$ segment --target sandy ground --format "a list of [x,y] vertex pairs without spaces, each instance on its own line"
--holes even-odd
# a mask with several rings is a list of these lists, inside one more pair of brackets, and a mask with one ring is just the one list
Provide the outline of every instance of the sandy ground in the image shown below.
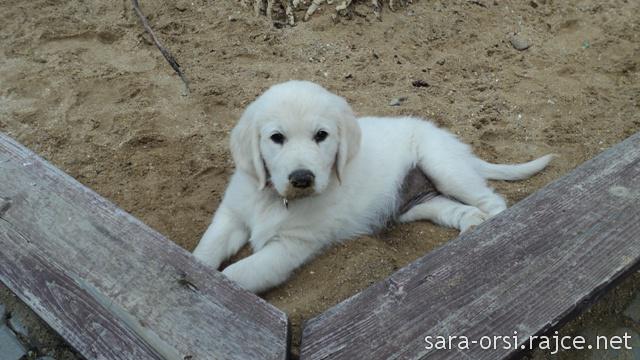
[[[233,1],[142,1],[142,6],[161,39],[172,50],[191,81],[192,94],[181,97],[182,84],[144,33],[127,0],[115,1],[85,0],[0,0],[0,130],[13,136],[51,162],[189,250],[195,247],[222,195],[233,167],[227,145],[228,133],[246,105],[271,84],[290,79],[313,80],[346,97],[357,113],[364,115],[415,115],[429,118],[459,135],[485,159],[497,162],[515,162],[552,152],[561,154],[548,170],[530,180],[512,183],[497,181],[494,185],[512,204],[640,129],[640,2],[616,0],[602,2],[593,0],[573,1],[443,1],[421,0],[396,12],[384,11],[379,22],[364,3],[355,5],[350,17],[332,18],[333,11],[326,5],[308,22],[280,29]],[[290,315],[293,326],[293,342],[298,343],[301,322],[337,303],[456,236],[457,232],[423,222],[393,228],[376,236],[359,238],[332,249],[301,269],[289,282],[263,296]],[[524,51],[515,50],[509,40],[513,32],[532,46]],[[400,107],[387,105],[397,97],[407,97]],[[423,80],[429,86],[413,87],[413,80]]]

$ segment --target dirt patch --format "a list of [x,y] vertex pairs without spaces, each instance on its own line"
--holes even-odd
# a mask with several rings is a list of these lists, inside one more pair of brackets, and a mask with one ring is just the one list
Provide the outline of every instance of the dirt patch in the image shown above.
[[[328,5],[309,22],[279,29],[231,1],[142,1],[142,7],[164,44],[171,49],[191,81],[192,95],[183,98],[181,82],[146,36],[128,1],[3,1],[0,5],[0,130],[11,135],[65,171],[189,250],[195,247],[221,197],[233,168],[227,145],[228,134],[244,107],[271,84],[290,79],[313,80],[346,97],[357,113],[364,115],[415,115],[429,118],[454,132],[487,160],[503,162],[523,161],[550,152],[561,155],[548,170],[530,180],[512,183],[498,182],[493,185],[513,203],[640,129],[640,3],[633,1],[425,1],[420,1],[395,13],[385,10],[379,22],[365,4],[356,4],[350,17],[333,20]],[[299,340],[300,324],[456,236],[456,232],[426,223],[396,227],[378,236],[366,237],[337,246],[302,268],[285,285],[266,294],[265,298],[288,313],[293,324],[294,346]],[[512,44],[513,32],[530,47],[520,52]],[[407,97],[399,106],[387,106],[393,99]]]

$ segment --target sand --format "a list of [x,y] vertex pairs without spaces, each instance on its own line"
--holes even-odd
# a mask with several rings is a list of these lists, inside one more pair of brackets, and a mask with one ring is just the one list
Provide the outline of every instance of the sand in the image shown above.
[[[291,79],[313,80],[347,98],[359,115],[414,115],[428,118],[455,133],[485,159],[496,162],[520,162],[551,152],[561,155],[548,170],[526,181],[492,183],[513,204],[640,129],[640,1],[418,1],[394,13],[385,8],[379,22],[364,2],[354,5],[350,16],[334,18],[332,8],[326,5],[307,22],[281,29],[232,1],[142,1],[142,7],[165,45],[173,52],[191,82],[191,95],[181,97],[182,83],[146,36],[128,1],[72,0],[0,1],[0,131],[8,133],[66,172],[189,250],[194,248],[218,204],[234,167],[228,150],[228,133],[246,105],[272,84]],[[266,299],[289,314],[293,325],[293,346],[299,342],[300,323],[359,291],[456,236],[457,232],[424,222],[394,227],[384,233],[347,242],[330,250],[302,268],[286,284],[263,295]],[[387,105],[398,97],[406,97],[399,107]],[[418,79],[425,86],[413,86]]]

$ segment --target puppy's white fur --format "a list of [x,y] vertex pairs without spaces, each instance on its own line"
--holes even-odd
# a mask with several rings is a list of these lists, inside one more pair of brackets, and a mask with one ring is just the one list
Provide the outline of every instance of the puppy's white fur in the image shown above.
[[[524,164],[510,165],[490,164],[474,156],[469,146],[459,141],[455,136],[425,120],[414,118],[355,118],[350,107],[344,99],[313,83],[301,81],[290,81],[272,87],[248,107],[231,134],[231,150],[237,168],[212,222],[194,252],[201,261],[216,268],[249,241],[255,253],[225,268],[223,273],[244,288],[254,292],[261,292],[286,280],[294,270],[330,244],[372,232],[392,220],[402,222],[426,220],[465,231],[507,208],[504,199],[487,186],[486,179],[518,180],[528,177],[543,169],[553,157],[548,155]],[[398,214],[399,191],[406,175],[415,166],[425,173],[444,196],[439,196],[415,206],[403,214]],[[315,175],[315,183],[307,193],[301,194],[290,184],[289,175],[296,169],[308,169]],[[318,142],[313,137],[321,130],[329,134],[324,141]],[[270,138],[275,133],[282,134],[285,140],[281,145]],[[288,207],[283,205],[283,198],[289,198]]]

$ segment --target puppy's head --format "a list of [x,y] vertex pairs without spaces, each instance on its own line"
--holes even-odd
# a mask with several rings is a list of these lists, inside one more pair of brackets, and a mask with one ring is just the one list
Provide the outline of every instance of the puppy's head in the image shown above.
[[250,104],[231,133],[231,152],[238,169],[247,173],[256,178],[261,189],[270,181],[280,196],[290,199],[322,193],[330,183],[334,168],[339,181],[348,163],[357,153],[360,143],[360,129],[351,109],[344,99],[311,82],[301,81],[289,81],[272,87]]

